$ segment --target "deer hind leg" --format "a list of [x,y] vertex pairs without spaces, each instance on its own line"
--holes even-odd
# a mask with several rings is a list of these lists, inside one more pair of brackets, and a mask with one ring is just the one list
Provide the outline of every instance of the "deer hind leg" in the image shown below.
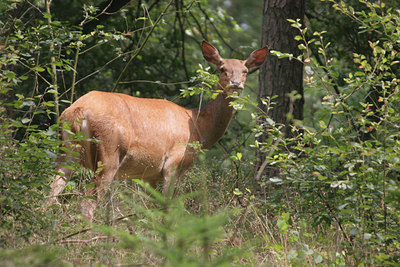
[[[66,154],[64,155],[59,155],[57,162],[58,165],[57,170],[58,174],[55,176],[54,181],[50,185],[51,189],[49,198],[46,202],[47,205],[51,205],[55,203],[59,203],[57,197],[64,189],[67,183],[71,178],[74,172],[71,168],[67,168],[65,164],[78,160],[77,158],[71,155]],[[66,142],[64,145],[69,149],[73,150],[71,143]],[[66,140],[68,139],[68,135],[63,131],[63,139]]]
[[93,180],[94,187],[87,189],[85,198],[81,202],[79,207],[80,211],[84,217],[90,221],[92,221],[94,216],[94,212],[99,202],[107,192],[110,186],[112,181],[116,174],[118,170],[118,160],[117,153],[114,153],[114,155],[108,158],[101,157],[99,158],[103,160],[98,161]]
[[93,181],[94,187],[90,188],[86,191],[86,198],[84,198],[80,204],[79,208],[83,216],[91,222],[93,219],[95,210],[99,202],[107,192],[110,186],[112,181],[117,173],[120,165],[125,155],[125,151],[121,149],[124,145],[120,145],[124,142],[125,135],[121,134],[120,131],[111,125],[104,125],[103,121],[98,121],[89,117],[82,124],[82,131],[84,135],[92,138],[94,137],[101,142],[95,143],[83,143],[83,147],[86,153],[85,160],[86,158],[85,166],[92,169],[94,173]]
[[[66,167],[67,164],[73,162],[79,162],[80,158],[67,153],[65,154],[59,154],[57,161],[58,166],[57,169],[58,174],[55,177],[54,181],[50,185],[51,189],[49,198],[46,202],[47,205],[51,205],[58,202],[57,197],[64,189],[67,183],[71,178],[74,172],[71,168]],[[61,138],[64,142],[62,146],[68,149],[79,153],[83,153],[82,149],[74,142],[70,141],[70,133],[64,129],[65,125],[62,124],[61,131]],[[80,125],[74,121],[71,126],[71,131],[75,132],[79,131]],[[63,113],[61,120],[68,120],[68,113]]]

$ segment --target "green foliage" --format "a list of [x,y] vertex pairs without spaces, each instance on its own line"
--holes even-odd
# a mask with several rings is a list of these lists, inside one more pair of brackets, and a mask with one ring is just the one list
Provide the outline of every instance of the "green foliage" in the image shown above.
[[[64,108],[79,96],[93,89],[110,91],[118,85],[118,90],[132,93],[139,96],[176,95],[181,84],[196,83],[201,79],[209,88],[215,81],[215,76],[199,72],[199,78],[188,80],[202,56],[197,46],[202,39],[213,39],[215,33],[208,28],[224,21],[227,15],[221,8],[217,13],[202,7],[208,5],[207,1],[176,1],[176,6],[161,2],[153,4],[145,2],[138,6],[133,5],[125,7],[109,17],[108,21],[99,18],[101,10],[95,4],[81,6],[75,2],[66,4],[61,1],[30,2],[3,1],[0,6],[0,12],[5,15],[1,18],[0,56],[0,157],[0,245],[14,248],[22,247],[22,237],[27,244],[45,243],[44,239],[54,239],[59,228],[52,212],[62,211],[54,206],[45,211],[43,203],[48,193],[48,183],[55,174],[56,158],[68,152],[66,148],[57,149],[62,144],[58,139],[58,125],[54,123]],[[202,237],[195,236],[182,248],[182,262],[196,260],[188,251],[199,246],[205,248],[213,243],[221,232],[225,213],[218,216],[204,216],[201,220],[204,225],[197,223],[196,231],[204,233]],[[47,252],[45,247],[28,246],[26,250],[2,251],[7,264],[47,265],[57,252]],[[171,236],[171,245],[176,237],[182,241],[188,230],[172,220],[170,232],[181,229],[180,236]],[[171,216],[179,217],[189,225],[197,219],[196,215],[186,217],[186,212],[179,214],[177,207]],[[230,19],[223,23],[228,27],[223,29],[226,33],[235,22]],[[208,263],[228,261],[223,257],[215,257]],[[28,258],[11,260],[20,253],[27,253]],[[62,232],[70,230],[71,222],[64,222]],[[170,255],[157,255],[176,262],[171,251]],[[209,239],[210,243],[199,243],[199,239]],[[74,182],[70,182],[68,188],[72,191]],[[46,254],[31,261],[39,253]],[[54,230],[47,238],[45,232]],[[213,44],[222,47],[221,42]],[[134,65],[126,64],[134,60]],[[188,79],[182,82],[183,75]],[[66,203],[71,199],[63,198]],[[203,252],[211,256],[212,252]],[[204,262],[210,260],[204,256]],[[82,136],[73,137],[79,140]]]
[[[166,266],[229,266],[232,261],[240,255],[240,251],[231,249],[222,245],[221,241],[224,237],[224,232],[223,227],[228,221],[230,216],[227,211],[221,211],[211,215],[205,210],[200,216],[193,213],[185,208],[185,199],[191,198],[199,194],[185,194],[175,198],[167,198],[157,191],[140,181],[136,181],[144,188],[147,193],[139,193],[136,197],[140,197],[151,203],[151,208],[136,204],[127,197],[121,197],[136,213],[123,223],[129,229],[135,229],[135,233],[109,226],[99,225],[94,228],[97,231],[111,237],[115,237],[120,241],[116,244],[123,249],[132,251],[132,253],[145,253],[150,257],[155,258],[159,262]],[[204,198],[204,202],[209,201]]]
[[69,266],[59,258],[60,254],[60,249],[50,246],[35,245],[22,249],[16,250],[4,249],[0,249],[0,259],[3,266],[56,266]]
[[[22,237],[28,238],[31,234],[39,229],[41,225],[46,226],[46,219],[40,210],[41,202],[44,198],[43,193],[47,191],[46,184],[49,178],[55,174],[55,166],[56,148],[59,143],[53,127],[46,131],[38,131],[32,127],[25,128],[30,132],[29,138],[23,141],[12,141],[9,130],[14,123],[6,120],[0,123],[0,131],[6,134],[0,136],[0,154],[2,158],[0,162],[0,225],[3,230],[12,230],[16,236],[12,238]],[[1,245],[6,245],[6,232],[2,232],[2,237],[0,241]]]
[[181,93],[182,97],[185,97],[199,95],[203,95],[203,93],[206,93],[206,96],[210,96],[212,92],[212,94],[211,97],[215,99],[216,95],[221,92],[214,91],[213,93],[212,90],[217,84],[218,82],[218,76],[209,73],[210,67],[204,68],[204,70],[202,65],[199,65],[199,69],[196,71],[197,75],[191,78],[191,83],[193,83],[196,85],[183,89],[181,89]]
[[[43,194],[46,190],[48,178],[54,175],[56,149],[60,142],[57,136],[58,125],[54,125],[45,129],[34,122],[35,116],[49,115],[53,112],[54,102],[45,100],[43,95],[36,95],[26,96],[21,93],[14,92],[12,88],[20,88],[28,81],[29,71],[38,77],[46,70],[38,65],[32,65],[27,73],[22,74],[18,73],[17,67],[24,57],[28,60],[30,55],[26,50],[33,49],[30,37],[36,34],[31,32],[27,37],[19,26],[15,23],[16,31],[8,36],[8,44],[0,59],[0,66],[3,70],[0,74],[0,197],[0,225],[1,229],[0,240],[0,246],[15,245],[21,237],[26,239],[42,227],[46,227],[47,223],[39,208],[43,199]],[[11,12],[13,4],[2,6],[2,12]]]
[[[250,0],[245,4],[233,1],[174,1],[164,14],[168,1],[140,1],[141,5],[132,2],[104,19],[97,17],[101,11],[98,1],[83,6],[78,2],[54,1],[48,11],[44,2],[1,1],[0,9],[2,16],[0,23],[0,246],[11,248],[0,250],[0,261],[6,265],[119,264],[146,264],[174,266],[257,265],[313,266],[395,265],[399,260],[400,191],[399,172],[400,145],[399,60],[400,19],[397,11],[398,1],[373,3],[369,1],[308,1],[306,28],[295,20],[288,20],[300,32],[296,39],[304,54],[298,57],[279,51],[271,51],[271,55],[301,61],[305,67],[305,121],[293,123],[293,137],[288,138],[281,135],[282,125],[268,117],[269,112],[277,105],[275,95],[258,101],[267,107],[260,115],[251,82],[246,84],[249,95],[234,96],[233,108],[240,110],[218,148],[199,155],[200,161],[181,184],[179,198],[167,198],[143,184],[147,194],[123,188],[119,205],[114,206],[112,191],[105,211],[100,207],[99,218],[107,217],[104,224],[97,220],[97,224],[83,230],[74,208],[79,197],[62,198],[65,209],[52,208],[44,212],[43,202],[46,198],[49,180],[54,176],[56,156],[67,151],[59,150],[58,127],[54,122],[60,112],[79,96],[93,89],[111,91],[114,87],[118,91],[144,97],[176,96],[180,88],[183,96],[178,102],[203,101],[203,96],[212,98],[218,93],[211,90],[217,79],[210,68],[197,67],[203,60],[199,47],[200,39],[207,39],[221,51],[221,55],[240,57],[258,46],[254,33],[261,22],[251,21],[261,5]],[[265,153],[265,160],[259,163],[260,171],[254,173],[255,149]],[[119,207],[133,215],[120,220],[111,212],[120,213]],[[72,195],[77,195],[75,182],[70,182],[68,188]],[[254,137],[266,133],[264,142],[254,142]],[[236,13],[237,21],[228,15],[226,9]],[[262,186],[260,192],[252,185],[254,181]],[[245,11],[246,7],[254,9],[251,13]],[[267,177],[263,174],[266,169],[271,176]],[[78,234],[82,239],[72,239]]]
[[[322,99],[318,107],[318,113],[309,119],[312,124],[298,124],[292,129],[297,133],[295,138],[290,139],[277,135],[279,146],[271,146],[271,141],[261,144],[268,153],[265,164],[279,169],[278,174],[267,181],[269,187],[275,188],[267,200],[269,209],[287,210],[278,221],[279,230],[286,232],[288,227],[287,220],[288,214],[299,215],[306,213],[312,216],[312,222],[315,227],[323,225],[328,228],[337,227],[343,236],[342,249],[345,253],[346,264],[364,265],[375,264],[379,265],[383,264],[394,265],[399,259],[398,249],[400,241],[397,234],[400,223],[398,215],[398,201],[392,196],[397,194],[399,186],[398,176],[400,125],[398,63],[397,43],[399,14],[385,8],[384,4],[379,5],[364,2],[368,12],[355,10],[341,2],[330,1],[336,9],[355,20],[359,25],[359,32],[375,32],[376,41],[368,41],[369,47],[367,54],[354,53],[352,70],[343,75],[343,80],[339,82],[338,61],[329,54],[330,43],[324,40],[325,31],[314,32],[311,39],[306,38],[307,29],[302,27],[299,21],[289,20],[293,27],[298,28],[300,34],[295,39],[302,42],[299,46],[305,54],[293,59],[292,55],[273,51],[274,55],[300,61],[305,65],[306,75],[306,92],[317,92]],[[288,203],[279,202],[283,193],[287,197]],[[318,52],[319,61],[309,53],[314,50]]]

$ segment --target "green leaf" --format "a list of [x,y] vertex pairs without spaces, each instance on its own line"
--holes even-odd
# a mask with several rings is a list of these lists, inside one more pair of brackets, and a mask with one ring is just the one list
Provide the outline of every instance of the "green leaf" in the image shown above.
[[331,75],[335,78],[337,78],[335,79],[339,78],[339,72],[335,70],[331,70]]
[[56,158],[57,160],[57,154],[54,153],[48,150],[45,150],[46,155],[50,158],[55,160]]
[[45,135],[49,136],[53,136],[53,135],[57,134],[57,130],[56,132],[53,128],[49,128],[45,133]]
[[297,35],[297,37],[296,35],[294,39],[297,41],[299,41],[303,39],[301,36]]
[[314,255],[314,259],[315,263],[319,264],[320,263],[323,261],[323,258],[320,254],[316,253]]
[[35,102],[31,100],[27,100],[29,101],[24,101],[21,105],[20,107],[27,106],[35,106]]
[[14,79],[16,76],[14,72],[8,71],[7,70],[6,75],[7,79],[10,80]]
[[287,223],[289,219],[289,213],[282,213],[280,218],[277,221],[277,225],[281,233],[286,233],[286,231],[289,227],[289,225]]
[[38,72],[42,72],[46,70],[45,69],[39,66],[36,66],[31,69]]
[[234,194],[238,196],[243,195],[243,191],[242,193],[238,188],[235,188],[233,192]]
[[43,12],[44,18],[46,18],[47,19],[52,17],[51,14],[47,13],[48,12]]
[[271,182],[276,183],[281,183],[284,181],[280,178],[276,177],[273,177],[269,179]]
[[25,124],[31,121],[30,120],[29,118],[24,118],[20,121],[24,124]]
[[368,233],[364,233],[363,238],[365,240],[367,240],[371,238],[372,236],[372,234]]
[[94,183],[89,183],[84,186],[88,189],[91,189],[95,187]]

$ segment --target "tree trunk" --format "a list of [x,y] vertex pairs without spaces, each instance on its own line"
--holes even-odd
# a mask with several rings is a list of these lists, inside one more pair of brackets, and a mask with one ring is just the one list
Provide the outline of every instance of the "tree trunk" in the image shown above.
[[[279,59],[275,56],[268,56],[265,63],[260,69],[258,99],[259,107],[265,111],[266,106],[261,103],[261,99],[273,96],[278,96],[272,101],[276,103],[270,111],[268,115],[277,123],[284,125],[282,132],[285,137],[293,136],[290,126],[294,120],[303,120],[303,88],[302,84],[303,80],[303,65],[295,60],[283,59]],[[295,36],[300,34],[297,29],[293,28],[287,19],[299,19],[303,20],[305,7],[305,0],[264,0],[262,34],[262,46],[268,45],[269,49],[292,54],[297,57],[301,52],[298,48],[298,42],[294,40]],[[269,166],[262,166],[267,152],[257,151],[257,157],[259,161],[256,171],[262,171],[264,177],[273,177],[278,175],[278,170]],[[256,139],[262,143],[267,139],[269,133],[265,132]],[[301,97],[295,100],[287,94],[292,95],[295,90]]]

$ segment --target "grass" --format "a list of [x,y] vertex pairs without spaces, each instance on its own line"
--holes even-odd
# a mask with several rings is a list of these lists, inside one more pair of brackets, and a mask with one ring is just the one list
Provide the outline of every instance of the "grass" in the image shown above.
[[47,224],[33,229],[34,234],[28,239],[21,239],[11,230],[2,230],[2,235],[13,241],[8,243],[9,248],[0,251],[0,260],[6,266],[28,265],[33,266],[77,265],[154,266],[160,265],[174,266],[330,266],[355,264],[353,257],[348,255],[344,246],[346,240],[336,224],[312,226],[310,214],[292,208],[290,213],[283,209],[268,210],[261,200],[256,198],[252,193],[248,177],[243,177],[239,180],[236,171],[222,169],[218,171],[206,164],[199,163],[193,168],[179,185],[177,198],[166,199],[156,191],[147,193],[133,181],[117,181],[113,183],[108,195],[97,209],[94,224],[89,224],[82,220],[77,210],[77,205],[81,198],[76,191],[80,187],[79,182],[69,190],[72,194],[61,199],[63,206],[40,211],[46,218]]

